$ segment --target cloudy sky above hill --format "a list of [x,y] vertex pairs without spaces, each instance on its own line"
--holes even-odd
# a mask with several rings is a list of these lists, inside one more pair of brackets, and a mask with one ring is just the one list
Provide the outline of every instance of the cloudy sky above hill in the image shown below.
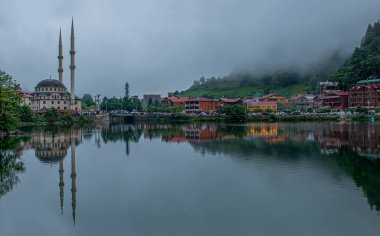
[[0,0],[0,69],[12,75],[25,89],[32,90],[40,80],[51,77],[57,80],[59,27],[62,27],[64,56],[64,83],[69,86],[69,44],[71,17],[74,16],[76,43],[77,78],[76,85],[77,94],[82,97],[83,93],[122,96],[125,81],[130,83],[131,94],[158,93],[164,95],[169,91],[184,90],[202,76],[223,76],[236,71],[245,70],[256,71],[290,65],[306,66],[322,57],[332,50],[339,49],[348,53],[359,44],[367,25],[380,19],[380,1],[376,0],[211,0],[104,0]]

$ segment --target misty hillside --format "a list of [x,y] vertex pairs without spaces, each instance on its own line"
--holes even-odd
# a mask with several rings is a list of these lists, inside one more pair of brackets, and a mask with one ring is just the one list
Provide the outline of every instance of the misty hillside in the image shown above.
[[180,93],[181,96],[217,98],[224,97],[244,97],[250,95],[261,96],[271,92],[275,92],[288,97],[298,94],[305,93],[318,93],[318,81],[334,80],[341,83],[342,88],[346,90],[350,86],[360,80],[366,79],[370,76],[376,76],[380,78],[380,21],[372,25],[369,25],[360,46],[356,48],[350,57],[346,57],[338,51],[334,51],[325,58],[320,59],[320,61],[310,66],[306,71],[291,67],[284,69],[259,74],[251,73],[236,73],[220,78],[201,78],[195,81],[193,85],[187,90]]
[[333,79],[341,83],[343,88],[346,89],[353,84],[360,80],[364,80],[371,76],[374,76],[380,78],[380,22],[378,22],[373,25],[369,25],[365,34],[363,38],[360,46],[355,49],[352,55],[336,73],[334,74]]
[[312,93],[317,92],[318,86],[318,82],[326,80],[342,65],[346,58],[339,51],[335,51],[311,66],[306,71],[294,67],[290,67],[286,69],[279,69],[274,71],[256,74],[252,73],[234,73],[221,78],[210,77],[212,78],[205,78],[203,77],[193,82],[195,83],[187,90],[180,93],[180,96],[217,98],[224,97],[243,97],[251,95],[256,96],[261,96],[271,92],[275,92],[288,97],[302,93]]
[[180,93],[181,96],[200,97],[216,98],[225,97],[240,97],[242,98],[249,95],[260,96],[271,92],[275,92],[288,97],[302,93],[312,93],[317,92],[319,81],[327,80],[342,64],[346,58],[338,51],[331,52],[331,54],[310,66],[308,70],[304,71],[300,69],[292,67],[259,74],[257,75],[253,73],[236,73],[220,78],[211,77],[207,79],[203,77],[193,82],[195,83],[187,90]]

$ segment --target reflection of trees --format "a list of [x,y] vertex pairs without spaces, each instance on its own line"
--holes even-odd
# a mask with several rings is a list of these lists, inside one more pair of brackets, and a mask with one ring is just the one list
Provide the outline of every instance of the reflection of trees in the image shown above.
[[[311,142],[307,142],[290,140],[280,143],[273,144],[259,139],[249,140],[235,139],[233,140],[215,140],[207,142],[195,142],[190,144],[194,147],[194,150],[203,154],[206,153],[213,155],[219,155],[221,154],[228,155],[234,158],[249,160],[260,156],[265,157],[267,161],[274,160],[278,160],[285,161],[290,163],[299,159],[307,157],[310,158],[326,158],[327,156],[320,151],[320,145],[317,141]],[[363,192],[366,197],[371,208],[380,211],[380,159],[373,159],[365,158],[353,151],[350,147],[341,148],[329,158],[333,157],[339,166],[351,177],[358,187],[361,187]]]
[[26,138],[22,138],[6,137],[0,139],[0,197],[1,197],[13,189],[14,186],[20,182],[18,174],[25,170],[24,164],[19,159],[21,155],[22,150],[20,144],[23,141],[27,141]]
[[130,125],[113,125],[113,126],[106,128],[101,129],[101,136],[103,140],[104,143],[112,142],[116,142],[120,140],[127,142],[132,141],[137,143],[139,140],[142,134],[142,130],[137,128],[137,127]]
[[316,143],[302,143],[291,141],[287,141],[282,143],[274,144],[258,139],[253,140],[241,139],[234,139],[230,140],[216,140],[208,142],[198,143],[191,143],[195,151],[198,151],[202,153],[208,153],[213,155],[217,155],[222,154],[231,156],[237,158],[251,159],[259,155],[265,155],[266,158],[277,158],[286,159],[289,161],[297,159],[313,153],[319,153],[319,145]]
[[336,160],[339,166],[343,168],[353,179],[358,187],[361,187],[364,193],[368,200],[368,204],[370,205],[372,209],[374,208],[378,211],[380,211],[380,160],[376,159],[370,159],[364,158],[360,156],[356,153],[346,148],[340,150],[336,155]]

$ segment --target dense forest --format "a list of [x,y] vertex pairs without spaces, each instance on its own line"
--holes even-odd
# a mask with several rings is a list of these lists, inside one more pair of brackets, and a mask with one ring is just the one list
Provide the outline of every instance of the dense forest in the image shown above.
[[340,82],[343,89],[346,89],[353,84],[360,80],[364,80],[371,76],[375,77],[380,78],[380,22],[376,22],[375,24],[369,25],[365,34],[361,42],[360,47],[356,47],[352,55],[336,72],[333,76],[333,80]]
[[295,67],[291,67],[258,74],[252,73],[233,73],[224,77],[216,77],[206,78],[202,77],[198,80],[195,80],[192,86],[187,90],[177,94],[181,96],[217,98],[224,97],[244,97],[249,95],[258,96],[274,92],[290,97],[297,94],[304,93],[318,93],[319,88],[318,83],[321,81],[331,80],[340,82],[342,89],[346,90],[353,84],[360,80],[365,79],[371,76],[376,77],[380,77],[380,21],[372,25],[369,25],[360,46],[355,49],[351,56],[347,56],[337,50],[332,52],[324,58],[303,70]]

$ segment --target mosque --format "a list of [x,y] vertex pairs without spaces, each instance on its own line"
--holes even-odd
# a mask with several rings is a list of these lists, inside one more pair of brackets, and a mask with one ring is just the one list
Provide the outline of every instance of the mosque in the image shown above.
[[75,52],[74,23],[72,19],[71,30],[71,35],[70,42],[71,40],[70,53],[71,62],[70,65],[70,92],[68,92],[66,87],[63,82],[63,72],[62,63],[63,59],[62,52],[62,42],[61,29],[59,36],[59,43],[58,68],[59,80],[51,79],[46,79],[39,82],[35,87],[35,91],[31,93],[29,92],[21,91],[22,95],[23,95],[22,104],[27,105],[31,107],[33,111],[38,111],[53,108],[63,111],[71,110],[72,111],[81,111],[81,100],[75,96]]

